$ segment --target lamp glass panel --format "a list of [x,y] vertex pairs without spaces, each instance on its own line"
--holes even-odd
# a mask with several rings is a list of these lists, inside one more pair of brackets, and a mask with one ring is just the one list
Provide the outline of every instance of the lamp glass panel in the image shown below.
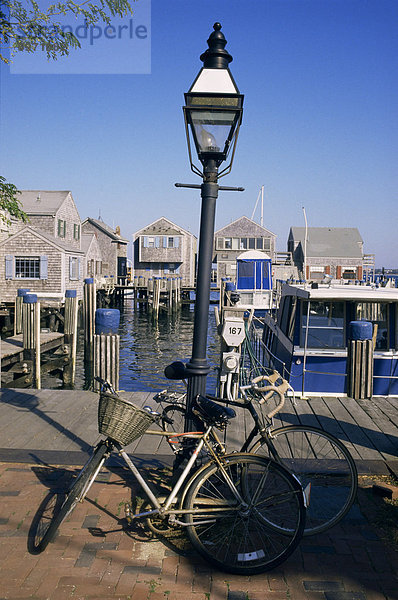
[[215,112],[207,111],[192,111],[192,123],[200,152],[223,152],[227,141],[235,124],[236,114],[234,111],[226,112],[219,111]]

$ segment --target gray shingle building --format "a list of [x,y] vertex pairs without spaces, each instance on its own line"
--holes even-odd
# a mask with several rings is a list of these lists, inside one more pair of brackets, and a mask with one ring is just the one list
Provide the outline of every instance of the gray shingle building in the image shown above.
[[236,258],[246,250],[256,250],[265,252],[273,261],[275,258],[275,251],[276,235],[264,227],[256,223],[247,217],[243,216],[215,232],[214,241],[214,252],[213,261],[217,266],[217,283],[224,277],[231,277],[235,282],[236,274]]
[[125,284],[127,276],[127,250],[128,240],[121,236],[119,227],[113,229],[100,219],[86,218],[82,224],[82,230],[84,234],[93,234],[96,236],[102,259],[101,271],[100,273],[96,265],[95,270],[95,274],[99,277],[109,277],[114,278],[115,283]]
[[155,276],[164,277],[176,275],[182,277],[182,286],[193,286],[195,282],[195,275],[197,244],[197,237],[174,223],[165,217],[162,217],[136,232],[133,238],[134,242],[134,276],[141,276],[146,279]]
[[0,271],[3,275],[0,279],[1,301],[14,301],[18,288],[28,288],[34,293],[45,296],[53,294],[63,295],[66,289],[76,289],[80,298],[82,296],[83,278],[83,264],[84,254],[81,249],[81,220],[70,191],[54,191],[28,190],[21,193],[18,197],[29,218],[29,224],[25,225],[20,221],[13,219],[9,228],[1,232],[0,241]]
[[362,279],[363,273],[363,241],[357,228],[315,227],[309,227],[307,231],[307,239],[305,245],[305,227],[291,227],[288,239],[288,251],[292,253],[294,262],[300,274],[304,277],[304,262],[306,266],[306,279],[320,279],[326,274],[337,279]]

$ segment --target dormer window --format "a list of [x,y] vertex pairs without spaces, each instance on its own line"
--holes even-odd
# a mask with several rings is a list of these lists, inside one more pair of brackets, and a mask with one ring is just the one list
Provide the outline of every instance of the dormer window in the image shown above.
[[66,236],[66,221],[61,219],[58,219],[58,237],[65,238]]

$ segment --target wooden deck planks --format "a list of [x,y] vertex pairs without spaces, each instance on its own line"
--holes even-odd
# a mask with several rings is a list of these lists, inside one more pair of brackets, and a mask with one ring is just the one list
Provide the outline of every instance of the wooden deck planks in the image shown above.
[[[6,450],[59,451],[70,452],[73,456],[88,450],[98,439],[97,418],[98,394],[86,391],[50,390],[22,390],[2,389],[0,393],[0,448]],[[295,404],[288,397],[282,410],[275,419],[275,427],[300,423],[319,427],[331,433],[345,443],[357,461],[398,461],[398,429],[396,425],[398,408],[390,398],[355,401],[347,398],[312,398],[308,400],[298,399]],[[227,447],[230,451],[239,449],[254,424],[247,410],[236,408],[237,417],[233,419],[228,430]],[[167,442],[158,436],[144,436],[127,447],[128,452],[148,456],[172,454]],[[153,393],[141,392],[126,392],[122,395],[140,406],[149,405],[156,410],[159,406],[153,399]],[[273,408],[275,401],[270,401],[265,408],[267,412]]]
[[398,398],[392,399],[394,398],[376,398],[375,401],[375,406],[383,415],[387,416],[389,420],[393,423],[393,424],[398,430]]
[[396,458],[398,454],[398,428],[377,404],[374,399],[357,400],[363,414],[361,418],[361,425],[365,426],[366,422],[374,444],[388,461],[391,457]]
[[376,460],[380,458],[380,455],[374,447],[369,438],[358,424],[348,407],[351,403],[345,402],[350,399],[345,398],[343,399],[337,399],[332,402],[328,400],[328,405],[335,419],[339,420],[341,426],[347,436],[348,439],[362,460]]
[[[0,357],[2,360],[18,354],[23,351],[23,338],[22,334],[18,334],[9,338],[2,339],[0,345]],[[64,336],[64,333],[54,332],[50,332],[46,333],[40,333],[40,343],[43,348],[55,342],[61,343]]]
[[397,449],[389,438],[385,434],[382,429],[378,426],[377,421],[381,422],[378,416],[377,419],[372,419],[363,409],[357,401],[348,398],[344,401],[346,406],[355,420],[360,429],[367,438],[369,442],[369,446],[384,455],[385,459],[393,459]]

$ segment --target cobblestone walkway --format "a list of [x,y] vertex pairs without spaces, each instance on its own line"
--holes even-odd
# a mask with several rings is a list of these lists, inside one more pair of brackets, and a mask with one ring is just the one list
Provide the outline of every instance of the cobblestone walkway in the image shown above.
[[123,503],[132,500],[131,484],[120,470],[103,471],[90,491],[87,500],[77,507],[68,521],[63,524],[55,541],[40,555],[29,553],[29,538],[37,509],[49,491],[58,485],[61,479],[73,472],[73,468],[10,463],[0,463],[0,599],[61,600],[65,599],[176,600],[398,600],[397,554],[383,544],[356,505],[342,523],[323,535],[304,538],[292,557],[276,570],[252,577],[235,576],[214,571],[191,550],[188,543],[180,536],[161,541],[154,537],[143,522],[129,531],[124,520]]

